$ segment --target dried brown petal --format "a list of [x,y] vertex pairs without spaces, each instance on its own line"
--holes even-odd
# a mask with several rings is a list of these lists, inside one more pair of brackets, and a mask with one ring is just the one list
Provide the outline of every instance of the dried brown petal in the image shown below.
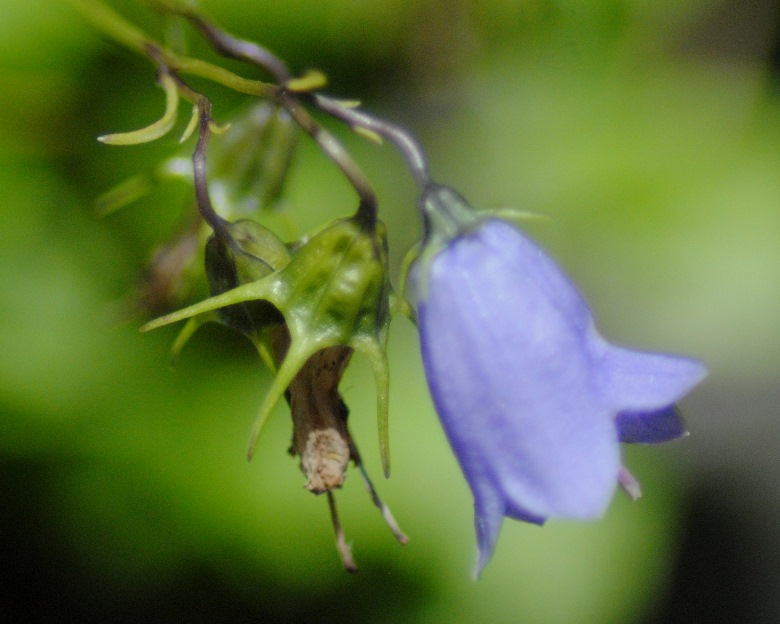
[[[354,459],[351,452],[353,445],[347,426],[348,410],[338,391],[338,385],[353,352],[349,346],[336,346],[323,349],[312,355],[302,367],[288,388],[286,395],[290,405],[293,424],[293,438],[290,452],[301,458],[301,468],[307,478],[306,488],[318,494],[338,488],[342,485],[349,461]],[[289,333],[285,326],[280,326],[274,333],[272,344],[276,360],[280,362],[284,359],[290,342]]]

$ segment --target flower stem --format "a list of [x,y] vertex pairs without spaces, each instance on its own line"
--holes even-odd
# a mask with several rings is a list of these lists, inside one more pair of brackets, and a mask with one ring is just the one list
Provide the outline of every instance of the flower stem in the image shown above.
[[136,27],[100,0],[64,0],[84,15],[103,34],[133,51],[148,58],[157,65],[163,63],[173,72],[195,75],[207,79],[244,94],[273,98],[277,90],[275,85],[241,77],[221,67],[199,59],[178,54],[167,49],[159,42]]
[[214,231],[215,235],[229,241],[231,240],[226,228],[224,219],[217,214],[212,205],[209,194],[207,178],[207,167],[206,160],[208,144],[211,132],[210,127],[211,121],[211,103],[205,96],[201,96],[197,101],[198,112],[199,132],[196,148],[192,156],[194,185],[198,209],[202,217]]
[[[162,8],[192,20],[221,54],[245,60],[270,71],[281,84],[275,85],[241,77],[221,67],[199,59],[174,53],[133,25],[100,0],[66,0],[103,33],[134,51],[145,56],[158,65],[165,65],[172,74],[190,74],[205,78],[241,93],[272,99],[285,108],[302,129],[306,131],[326,154],[342,171],[359,196],[359,206],[355,217],[367,231],[374,231],[377,217],[377,197],[367,178],[340,142],[320,126],[302,105],[297,94],[283,86],[289,79],[289,73],[283,62],[260,46],[237,39],[201,18],[193,11],[160,0],[156,3]],[[201,139],[207,141],[208,128],[204,131],[201,123]]]
[[320,94],[314,94],[312,98],[315,105],[323,111],[343,121],[353,127],[364,128],[390,141],[401,153],[418,185],[422,189],[431,181],[428,174],[427,157],[420,143],[406,130],[389,122],[375,117],[365,112],[343,105],[339,101]]
[[356,219],[366,231],[374,232],[377,218],[377,200],[375,192],[364,174],[340,142],[330,133],[319,125],[306,109],[302,107],[295,96],[291,92],[282,89],[277,99],[301,128],[306,131],[329,158],[337,165],[353,187],[358,195],[360,202],[356,215]]
[[195,10],[178,4],[169,0],[154,0],[154,5],[161,10],[183,17],[194,24],[221,55],[249,62],[270,72],[278,84],[284,84],[292,77],[285,63],[267,49],[253,42],[235,38],[211,23]]
[[377,197],[367,178],[340,142],[331,134],[321,127],[301,103],[298,94],[284,86],[290,81],[291,76],[284,62],[269,51],[254,43],[236,38],[208,21],[196,12],[164,0],[157,0],[157,4],[166,10],[182,16],[193,22],[209,41],[217,52],[225,56],[246,61],[273,74],[279,85],[271,96],[279,104],[287,110],[290,115],[303,130],[307,132],[329,158],[339,167],[355,190],[360,200],[356,218],[369,231],[374,232],[377,215]]

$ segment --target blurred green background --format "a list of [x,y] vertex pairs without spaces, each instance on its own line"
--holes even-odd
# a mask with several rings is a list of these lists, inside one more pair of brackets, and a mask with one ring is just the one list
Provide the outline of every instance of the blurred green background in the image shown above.
[[[470,576],[475,557],[470,493],[447,446],[426,392],[414,328],[404,319],[395,320],[390,336],[392,478],[380,480],[373,387],[367,365],[357,358],[341,386],[351,410],[351,427],[381,494],[412,541],[403,549],[393,541],[353,470],[338,498],[345,529],[361,571],[354,577],[341,571],[325,501],[306,492],[296,461],[286,454],[291,432],[286,407],[277,409],[250,465],[243,459],[247,431],[269,379],[249,344],[223,327],[207,326],[187,346],[174,373],[166,365],[175,328],[139,335],[140,319],[117,323],[118,302],[127,300],[155,249],[172,235],[192,193],[181,181],[164,184],[118,213],[99,219],[94,199],[114,185],[180,151],[174,136],[145,146],[110,147],[94,140],[99,134],[142,127],[158,116],[164,102],[151,65],[102,38],[62,0],[0,1],[0,550],[4,567],[0,622],[526,622],[530,623],[775,622],[780,619],[780,490],[779,380],[780,342],[780,47],[778,2],[621,0],[202,0],[200,5],[230,31],[268,45],[298,71],[317,66],[330,76],[329,94],[362,100],[366,108],[409,127],[428,147],[433,175],[484,208],[513,207],[551,217],[526,225],[581,285],[607,337],[622,344],[694,355],[706,360],[712,375],[683,405],[692,436],[667,447],[626,449],[626,462],[644,486],[645,498],[633,505],[619,494],[604,520],[589,524],[554,522],[542,529],[507,521],[494,559],[476,584]],[[301,233],[354,210],[355,198],[334,167],[303,136],[283,203],[290,227]],[[376,147],[332,124],[375,183],[389,227],[394,264],[419,235],[412,182],[390,146]],[[228,119],[247,99],[201,81],[192,82],[213,95],[217,120]],[[115,0],[112,5],[157,36],[159,21],[139,2]],[[191,52],[215,58],[194,40]]]

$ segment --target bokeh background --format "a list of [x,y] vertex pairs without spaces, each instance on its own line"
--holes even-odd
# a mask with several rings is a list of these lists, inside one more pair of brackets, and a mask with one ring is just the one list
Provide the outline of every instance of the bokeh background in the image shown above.
[[[542,529],[507,521],[494,559],[478,583],[470,578],[475,556],[470,495],[435,417],[425,388],[414,329],[404,318],[394,321],[390,338],[392,478],[380,479],[371,375],[357,358],[342,384],[356,438],[382,495],[412,540],[404,549],[394,542],[353,470],[338,497],[343,523],[361,571],[350,577],[339,566],[325,500],[305,492],[296,461],[286,454],[291,432],[285,405],[273,415],[250,465],[244,459],[245,437],[269,379],[249,344],[222,326],[207,326],[195,335],[171,373],[167,356],[176,328],[139,335],[140,318],[125,318],[121,312],[155,249],[169,238],[192,203],[186,183],[170,180],[114,214],[100,218],[94,200],[119,182],[193,148],[170,137],[146,146],[112,147],[96,143],[97,135],[147,125],[163,109],[152,66],[101,37],[65,2],[0,0],[0,556],[0,622],[514,622],[543,623],[780,622],[780,419],[780,98],[780,8],[774,0],[656,0],[201,0],[201,6],[232,32],[267,44],[299,71],[315,66],[328,73],[332,95],[361,99],[366,108],[411,128],[429,150],[432,174],[483,208],[513,207],[545,216],[524,226],[565,266],[591,302],[605,336],[623,344],[695,355],[706,361],[712,374],[682,405],[692,436],[664,447],[626,449],[626,462],[643,484],[645,497],[635,504],[619,494],[604,520],[587,524],[554,522]],[[286,226],[299,233],[354,210],[355,198],[334,167],[302,136],[283,202]],[[395,264],[419,235],[412,182],[391,146],[377,147],[328,122],[360,161],[380,192]],[[227,120],[248,100],[202,81],[192,81],[214,96],[216,119]],[[161,24],[140,2],[115,0],[111,4],[156,36]],[[195,40],[191,52],[215,58]]]

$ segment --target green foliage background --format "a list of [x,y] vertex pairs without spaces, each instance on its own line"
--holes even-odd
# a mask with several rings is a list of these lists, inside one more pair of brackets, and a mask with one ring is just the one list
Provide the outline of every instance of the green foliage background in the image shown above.
[[[249,345],[222,327],[206,327],[188,345],[175,372],[167,370],[168,348],[176,329],[140,336],[137,322],[116,323],[116,305],[131,289],[156,246],[170,236],[191,190],[172,182],[115,215],[99,220],[93,205],[98,194],[179,149],[174,138],[129,149],[99,145],[97,135],[144,126],[163,110],[151,65],[104,40],[64,1],[0,2],[0,478],[4,559],[13,579],[0,609],[4,621],[37,621],[49,613],[61,621],[173,621],[644,622],[669,593],[690,494],[709,474],[759,474],[777,450],[771,442],[751,456],[752,442],[777,434],[776,420],[748,401],[738,413],[725,410],[718,400],[733,391],[774,395],[780,351],[780,105],[767,61],[774,34],[765,19],[744,27],[754,45],[733,49],[725,23],[734,6],[719,2],[520,0],[202,0],[201,6],[232,32],[268,45],[299,71],[315,66],[329,74],[331,95],[362,99],[366,108],[410,127],[428,147],[433,175],[484,208],[511,206],[550,217],[526,225],[576,279],[595,310],[604,334],[621,343],[700,356],[711,367],[711,378],[685,406],[692,437],[665,449],[628,449],[627,462],[644,486],[645,498],[633,505],[619,495],[604,521],[591,524],[552,523],[543,529],[507,522],[495,558],[477,584],[469,576],[475,557],[470,495],[444,439],[426,392],[414,329],[403,318],[394,322],[390,338],[392,478],[380,482],[372,385],[366,364],[356,360],[343,384],[354,434],[381,492],[412,541],[405,549],[394,543],[353,472],[339,496],[342,518],[362,571],[354,578],[340,571],[325,501],[304,491],[296,462],[285,454],[291,431],[286,409],[278,408],[249,466],[244,460],[245,436],[268,381]],[[298,233],[355,210],[354,197],[333,166],[304,138],[284,204]],[[419,235],[412,182],[391,147],[376,147],[334,126],[377,185],[396,263]],[[155,16],[133,0],[111,4],[156,34]],[[228,116],[245,100],[212,85],[217,120]],[[776,492],[765,503],[770,514],[779,508]],[[211,57],[203,45],[193,43],[192,52]]]

